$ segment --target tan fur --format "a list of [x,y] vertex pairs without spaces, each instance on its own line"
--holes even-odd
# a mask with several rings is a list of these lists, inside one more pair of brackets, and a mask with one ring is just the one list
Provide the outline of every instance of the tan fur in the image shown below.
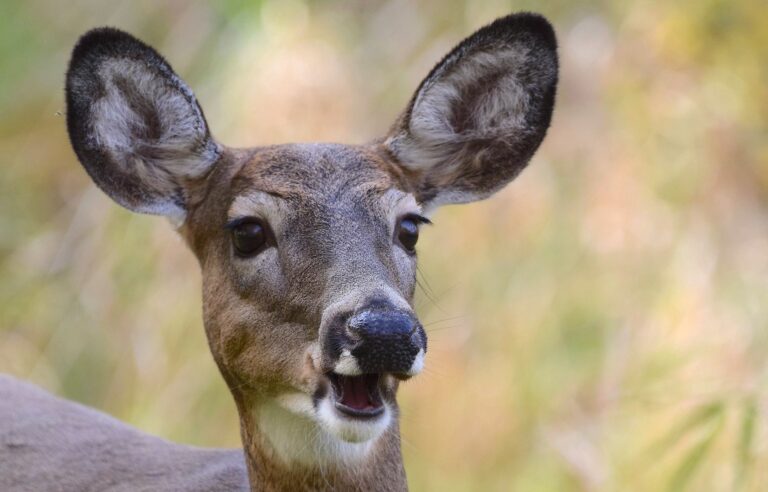
[[[98,469],[67,469],[63,476],[71,490],[87,489],[94,476],[119,477],[122,485],[143,487],[160,473],[153,490],[198,490],[203,482],[218,490],[242,490],[245,466],[252,491],[351,490],[401,491],[408,489],[400,449],[397,394],[399,380],[414,376],[423,368],[427,336],[412,309],[417,258],[408,239],[425,209],[487,197],[517,175],[537,148],[549,124],[557,79],[556,47],[552,27],[540,16],[518,13],[498,20],[463,41],[428,75],[387,137],[359,146],[332,144],[291,144],[243,150],[229,149],[213,140],[193,94],[158,53],[126,33],[104,27],[86,34],[75,48],[67,76],[67,124],[73,147],[88,173],[107,194],[131,210],[170,216],[200,263],[203,281],[203,318],[210,349],[238,408],[244,452],[218,451],[209,453],[157,441],[81,408],[57,402],[52,397],[26,398],[27,390],[0,378],[0,389],[25,405],[38,400],[41,410],[22,422],[22,429],[35,429],[65,413],[86,426],[85,442],[96,438],[100,455],[94,456],[78,434],[80,427],[58,429],[52,444],[36,435],[36,451],[24,459],[15,445],[18,426],[0,424],[0,472],[4,453],[12,457],[6,463],[32,463],[3,485],[10,490],[26,490],[30,482],[54,489],[63,484],[34,474],[69,457],[47,457],[44,451],[77,449],[79,462],[99,461]],[[232,221],[259,221],[269,242],[252,255],[237,254],[233,245]],[[198,475],[173,472],[173,461],[190,468],[207,456],[218,465]],[[132,443],[132,454],[109,453],[109,443]],[[356,407],[345,406],[340,381],[346,381]]]
[[[395,422],[362,460],[358,457],[346,468],[339,452],[331,452],[343,462],[335,464],[318,452],[315,466],[285,463],[259,424],[256,414],[261,406],[288,392],[298,390],[310,394],[317,389],[326,361],[314,357],[322,330],[325,299],[339,299],[349,292],[355,292],[355,297],[365,297],[366,290],[360,282],[374,280],[371,289],[380,289],[381,281],[364,274],[360,279],[354,269],[336,269],[336,284],[343,288],[334,293],[333,280],[318,275],[335,266],[333,261],[308,263],[311,269],[296,279],[269,266],[277,260],[277,251],[268,252],[242,266],[241,275],[259,275],[261,282],[277,286],[274,290],[265,287],[258,295],[249,296],[246,288],[238,292],[222,269],[231,262],[221,229],[209,224],[220,224],[238,214],[264,214],[277,234],[312,234],[300,217],[317,212],[328,189],[351,187],[350,192],[379,194],[378,205],[395,214],[406,195],[397,200],[388,192],[395,183],[377,146],[356,148],[354,153],[342,152],[342,147],[310,145],[278,147],[254,153],[238,151],[225,153],[225,162],[209,177],[208,187],[197,192],[208,197],[189,211],[187,223],[180,230],[198,256],[203,270],[205,326],[213,354],[231,389],[241,415],[241,429],[248,456],[252,484],[259,484],[267,490],[403,490],[406,486]],[[343,174],[313,186],[305,181],[323,176],[325,166],[341,166],[348,157],[349,174],[359,177],[351,183],[338,180]],[[348,249],[352,246],[340,230],[338,238],[325,237],[329,248]],[[310,165],[318,173],[296,173],[287,162],[293,159],[301,166],[314,158]],[[406,290],[399,296],[411,298],[413,271],[409,282],[393,286],[397,291]],[[311,329],[296,329],[296,310],[304,311],[299,316]],[[323,440],[322,430],[310,428],[308,432],[313,440]],[[285,291],[294,292],[295,299],[286,299]],[[304,424],[299,417],[291,423],[297,427]],[[345,257],[345,263],[354,262],[353,255]],[[387,212],[388,221],[395,217]]]

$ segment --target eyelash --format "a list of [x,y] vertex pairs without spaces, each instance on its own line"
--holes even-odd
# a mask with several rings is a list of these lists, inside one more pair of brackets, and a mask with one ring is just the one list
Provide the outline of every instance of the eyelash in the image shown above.
[[409,219],[420,224],[432,225],[434,223],[429,219],[421,215],[414,213],[407,213],[398,220]]
[[224,225],[224,230],[231,230],[243,224],[250,222],[256,222],[261,223],[265,222],[256,217],[250,216],[243,217],[239,217],[232,220],[228,222]]

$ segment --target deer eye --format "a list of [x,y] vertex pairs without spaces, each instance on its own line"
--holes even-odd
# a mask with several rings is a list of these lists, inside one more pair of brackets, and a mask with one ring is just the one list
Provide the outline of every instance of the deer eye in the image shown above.
[[252,256],[258,253],[263,249],[267,242],[267,234],[266,227],[260,220],[253,218],[246,218],[227,225],[227,228],[231,230],[231,237],[234,248],[238,256],[245,257]]
[[397,239],[406,251],[411,253],[415,252],[415,247],[418,240],[419,232],[418,222],[421,222],[417,217],[407,216],[400,219],[397,229]]

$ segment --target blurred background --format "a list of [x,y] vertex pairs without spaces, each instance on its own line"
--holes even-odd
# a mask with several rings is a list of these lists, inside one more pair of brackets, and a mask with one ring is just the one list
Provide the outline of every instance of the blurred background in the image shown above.
[[65,129],[62,77],[76,37],[93,26],[110,25],[126,29],[155,46],[194,89],[217,139],[232,146],[319,140],[359,143],[383,134],[432,65],[459,40],[496,17],[515,10],[536,10],[550,18],[558,32],[562,73],[552,130],[528,169],[512,185],[487,202],[439,210],[420,241],[421,273],[417,307],[431,339],[426,373],[401,388],[403,448],[411,486],[414,491],[766,490],[768,483],[768,95],[768,10],[762,0],[727,0],[609,2],[604,0],[502,1],[454,0],[276,1],[5,1],[0,11],[0,370],[32,381],[57,394],[100,408],[146,431],[181,442],[210,446],[239,446],[236,412],[207,348],[201,321],[200,280],[196,262],[164,219],[132,215],[113,204],[92,185],[70,149]]

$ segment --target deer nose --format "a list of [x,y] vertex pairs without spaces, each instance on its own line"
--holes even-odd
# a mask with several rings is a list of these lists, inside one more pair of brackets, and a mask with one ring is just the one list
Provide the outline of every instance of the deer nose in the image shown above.
[[375,373],[388,372],[408,376],[415,375],[421,370],[426,349],[426,335],[421,325],[412,313],[390,307],[379,306],[366,309],[355,313],[347,322],[348,336],[355,342],[351,349],[351,355],[355,357],[362,373]]

